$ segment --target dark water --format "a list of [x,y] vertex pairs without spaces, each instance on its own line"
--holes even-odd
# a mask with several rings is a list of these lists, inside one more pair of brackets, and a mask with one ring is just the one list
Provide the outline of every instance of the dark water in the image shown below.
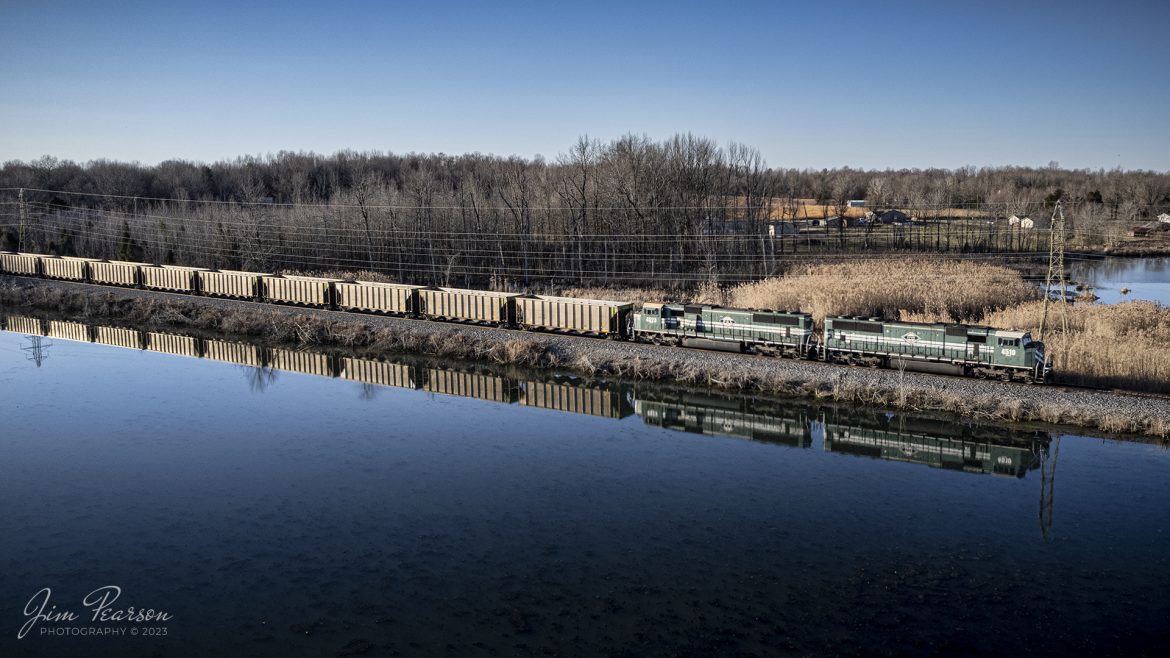
[[[1104,304],[1130,300],[1145,300],[1170,305],[1170,257],[1133,259],[1123,258],[1108,258],[1101,260],[1077,261],[1069,265],[1069,275],[1075,281],[1093,286],[1094,292]],[[1129,289],[1125,295],[1121,293],[1121,289]]]
[[[0,655],[488,655],[935,654],[1156,654],[1170,641],[1170,493],[1170,453],[1157,446],[1093,438],[647,387],[605,387],[414,363],[401,371],[399,388],[55,339],[0,332],[0,494],[4,523],[0,546]],[[154,607],[174,616],[159,623],[91,623],[82,598],[106,584],[122,588],[115,606]],[[47,586],[56,606],[83,614],[80,621],[42,623],[18,641],[27,602]],[[165,627],[166,637],[45,637],[40,629]],[[598,416],[540,407],[587,409]]]

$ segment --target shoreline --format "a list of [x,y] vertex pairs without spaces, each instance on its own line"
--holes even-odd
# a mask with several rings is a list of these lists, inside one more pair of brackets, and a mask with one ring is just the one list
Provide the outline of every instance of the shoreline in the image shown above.
[[1170,436],[1170,399],[1117,392],[1047,386],[1012,385],[1000,382],[763,357],[753,355],[656,346],[561,334],[535,332],[267,304],[56,281],[0,276],[0,308],[50,310],[78,319],[131,323],[141,328],[226,334],[296,347],[335,348],[374,358],[391,354],[415,354],[575,372],[587,376],[608,376],[779,396],[879,406],[910,412],[944,412],[977,420],[1003,422],[1039,422],[1052,425],[1089,428],[1109,434],[1135,434],[1163,438]]

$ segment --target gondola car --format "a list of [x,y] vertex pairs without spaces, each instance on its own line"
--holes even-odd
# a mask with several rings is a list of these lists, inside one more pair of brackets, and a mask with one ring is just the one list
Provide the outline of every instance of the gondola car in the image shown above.
[[514,298],[516,325],[525,328],[562,331],[620,338],[629,336],[631,315],[633,308],[633,303],[539,295],[527,295]]
[[41,272],[40,267],[42,256],[36,254],[20,253],[0,252],[0,272],[17,275],[28,276],[38,276]]
[[520,296],[515,293],[505,293],[464,289],[435,287],[418,289],[417,293],[419,302],[417,312],[422,318],[483,323],[506,326],[514,324],[515,318],[514,298]]
[[89,264],[95,260],[91,259],[74,257],[53,257],[41,256],[40,261],[43,274],[46,278],[84,282],[89,281]]

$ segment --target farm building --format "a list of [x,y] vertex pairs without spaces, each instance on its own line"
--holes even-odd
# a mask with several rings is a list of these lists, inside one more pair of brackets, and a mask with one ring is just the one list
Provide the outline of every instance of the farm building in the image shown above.
[[851,208],[862,208],[866,206],[866,200],[849,200],[846,205]]
[[904,213],[897,210],[889,210],[879,213],[870,213],[866,215],[870,221],[883,224],[903,224],[908,223],[912,220]]
[[1166,213],[1161,213],[1163,214],[1158,215],[1157,220],[1159,223],[1166,224],[1170,225],[1170,214]]

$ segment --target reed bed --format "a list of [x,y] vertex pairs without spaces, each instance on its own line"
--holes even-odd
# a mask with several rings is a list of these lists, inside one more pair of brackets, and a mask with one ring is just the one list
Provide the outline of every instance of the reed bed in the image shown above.
[[695,302],[699,296],[695,291],[674,291],[656,288],[621,288],[599,287],[569,287],[560,290],[559,294],[563,296],[591,299],[603,299],[607,300],[631,302],[639,309],[644,303],[658,302]]
[[968,262],[871,260],[852,263],[809,266],[786,276],[741,285],[729,290],[728,303],[737,307],[810,312],[819,324],[827,315],[854,315],[897,318],[906,313],[920,314],[944,321],[963,322],[977,321],[991,312],[1037,299],[1040,291],[1027,283],[1018,272],[1008,267]]
[[[1147,301],[1131,301],[1113,305],[1090,303],[1079,303],[1066,306],[1069,333],[1064,335],[1060,304],[1050,305],[1045,340],[1047,352],[1052,355],[1059,382],[1162,392],[1170,390],[1170,307]],[[985,324],[997,327],[1012,327],[1031,331],[1037,336],[1043,312],[1043,302],[1032,302],[993,312],[982,319]]]

